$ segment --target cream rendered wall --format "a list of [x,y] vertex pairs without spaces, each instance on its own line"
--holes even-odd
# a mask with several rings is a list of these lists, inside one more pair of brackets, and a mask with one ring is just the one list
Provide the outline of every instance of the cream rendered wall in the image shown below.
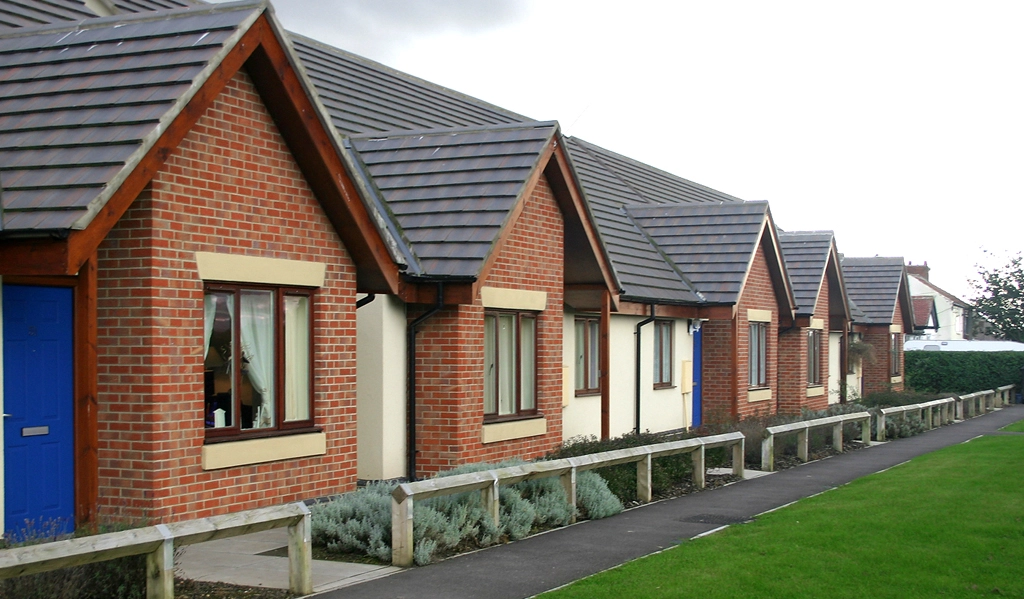
[[842,333],[838,333],[830,332],[828,336],[829,344],[829,361],[828,404],[834,404],[840,402],[840,383],[842,375],[840,355],[842,338]]
[[575,397],[575,319],[576,313],[566,308],[564,315],[563,348],[563,441],[579,436],[588,436],[592,435],[599,438],[601,434],[601,395],[593,395]]
[[[693,361],[693,345],[687,319],[674,320],[673,387],[664,389],[653,389],[654,325],[650,322],[641,329],[641,431],[661,432],[689,427],[692,410],[692,390],[683,386],[684,378],[683,363]],[[645,317],[612,314],[610,325],[610,436],[615,437],[634,431],[635,421],[635,328]],[[563,409],[563,439],[581,435],[601,436],[601,399],[599,395],[575,397],[575,353],[574,314],[566,311],[563,352],[564,390]]]
[[391,295],[377,295],[375,299],[357,310],[357,477],[364,480],[378,480],[402,477],[406,475],[406,308],[404,302]]

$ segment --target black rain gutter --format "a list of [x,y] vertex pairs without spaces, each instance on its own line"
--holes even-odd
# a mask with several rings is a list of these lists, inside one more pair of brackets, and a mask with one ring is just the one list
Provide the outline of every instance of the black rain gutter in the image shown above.
[[655,320],[655,304],[650,304],[651,313],[650,317],[638,323],[635,328],[635,341],[636,345],[635,350],[635,420],[634,433],[640,435],[641,418],[641,328]]
[[437,296],[435,305],[429,310],[415,319],[407,328],[407,446],[407,478],[410,483],[416,480],[416,390],[416,346],[415,342],[417,327],[442,309],[444,305],[443,301],[444,281],[437,281]]
[[368,293],[366,296],[356,301],[356,310],[374,301],[376,296],[374,293]]

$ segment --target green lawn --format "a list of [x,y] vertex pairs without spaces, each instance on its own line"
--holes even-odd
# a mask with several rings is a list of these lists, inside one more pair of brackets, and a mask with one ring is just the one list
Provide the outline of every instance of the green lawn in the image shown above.
[[1005,427],[1001,430],[1007,431],[1016,432],[1024,432],[1024,420],[1022,420]]
[[749,524],[733,526],[721,532],[581,581],[543,596],[549,599],[584,598],[724,598],[848,598],[1024,597],[1024,437],[983,437],[963,445],[951,447],[766,515]]

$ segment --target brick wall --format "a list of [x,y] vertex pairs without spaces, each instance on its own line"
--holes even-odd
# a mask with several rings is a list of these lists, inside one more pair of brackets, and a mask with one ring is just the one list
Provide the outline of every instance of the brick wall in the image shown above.
[[824,410],[828,405],[829,349],[828,325],[829,321],[829,295],[831,283],[827,277],[816,300],[813,318],[822,319],[825,326],[821,333],[821,351],[819,368],[821,384],[825,389],[825,394],[807,398],[808,380],[808,327],[795,327],[780,334],[778,370],[779,386],[779,411],[786,413],[799,413],[802,409],[815,410]]
[[[421,325],[417,338],[417,474],[425,476],[466,463],[498,461],[514,457],[531,458],[542,455],[559,445],[562,435],[562,371],[564,235],[563,219],[546,179],[542,177],[529,197],[483,284],[487,286],[547,292],[547,308],[537,316],[537,408],[547,421],[546,435],[486,444],[480,442],[484,420],[483,409],[484,309],[478,297],[473,304],[444,309]],[[419,314],[410,313],[410,321]]]
[[[710,422],[733,416],[742,417],[757,414],[774,412],[778,388],[778,360],[779,356],[778,307],[764,251],[759,245],[739,301],[736,319],[732,321],[709,321],[703,327],[703,356],[702,405],[706,419]],[[747,396],[748,389],[749,325],[747,313],[749,309],[769,310],[773,313],[768,333],[767,377],[768,387],[772,389],[772,400],[749,402]],[[734,332],[738,343],[734,352]]]
[[[868,360],[863,360],[863,386],[865,395],[877,392],[904,390],[904,382],[891,383],[890,329],[888,324],[877,326],[868,326],[864,334],[864,341],[874,347],[876,359],[873,364]],[[902,335],[898,346],[900,375],[905,376]],[[893,324],[898,325],[902,328],[903,320],[901,307],[896,307]]]
[[[347,491],[355,484],[355,270],[345,248],[310,190],[247,75],[241,71],[203,116],[99,248],[99,482],[101,510],[172,520],[199,517]],[[203,347],[204,343],[203,281],[199,280],[194,256],[199,251],[322,262],[327,265],[326,283],[314,295],[314,419],[327,435],[327,455],[211,471],[201,469],[201,450],[204,443]]]

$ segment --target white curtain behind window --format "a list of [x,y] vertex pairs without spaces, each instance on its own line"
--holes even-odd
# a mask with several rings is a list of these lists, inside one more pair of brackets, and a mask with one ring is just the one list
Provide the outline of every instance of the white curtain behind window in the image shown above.
[[204,297],[204,337],[205,341],[204,360],[208,355],[214,324],[217,307],[217,297],[213,294],[206,294]]
[[260,395],[262,399],[259,405],[253,404],[253,428],[273,427],[274,419],[273,409],[274,405],[273,389],[274,371],[273,300],[272,293],[268,291],[246,291],[241,294],[241,315],[240,324],[243,355],[248,362],[248,376],[254,388]]
[[310,419],[309,358],[309,301],[308,297],[286,296],[284,300],[285,304],[285,356],[284,360],[285,376],[285,421],[304,420]]

